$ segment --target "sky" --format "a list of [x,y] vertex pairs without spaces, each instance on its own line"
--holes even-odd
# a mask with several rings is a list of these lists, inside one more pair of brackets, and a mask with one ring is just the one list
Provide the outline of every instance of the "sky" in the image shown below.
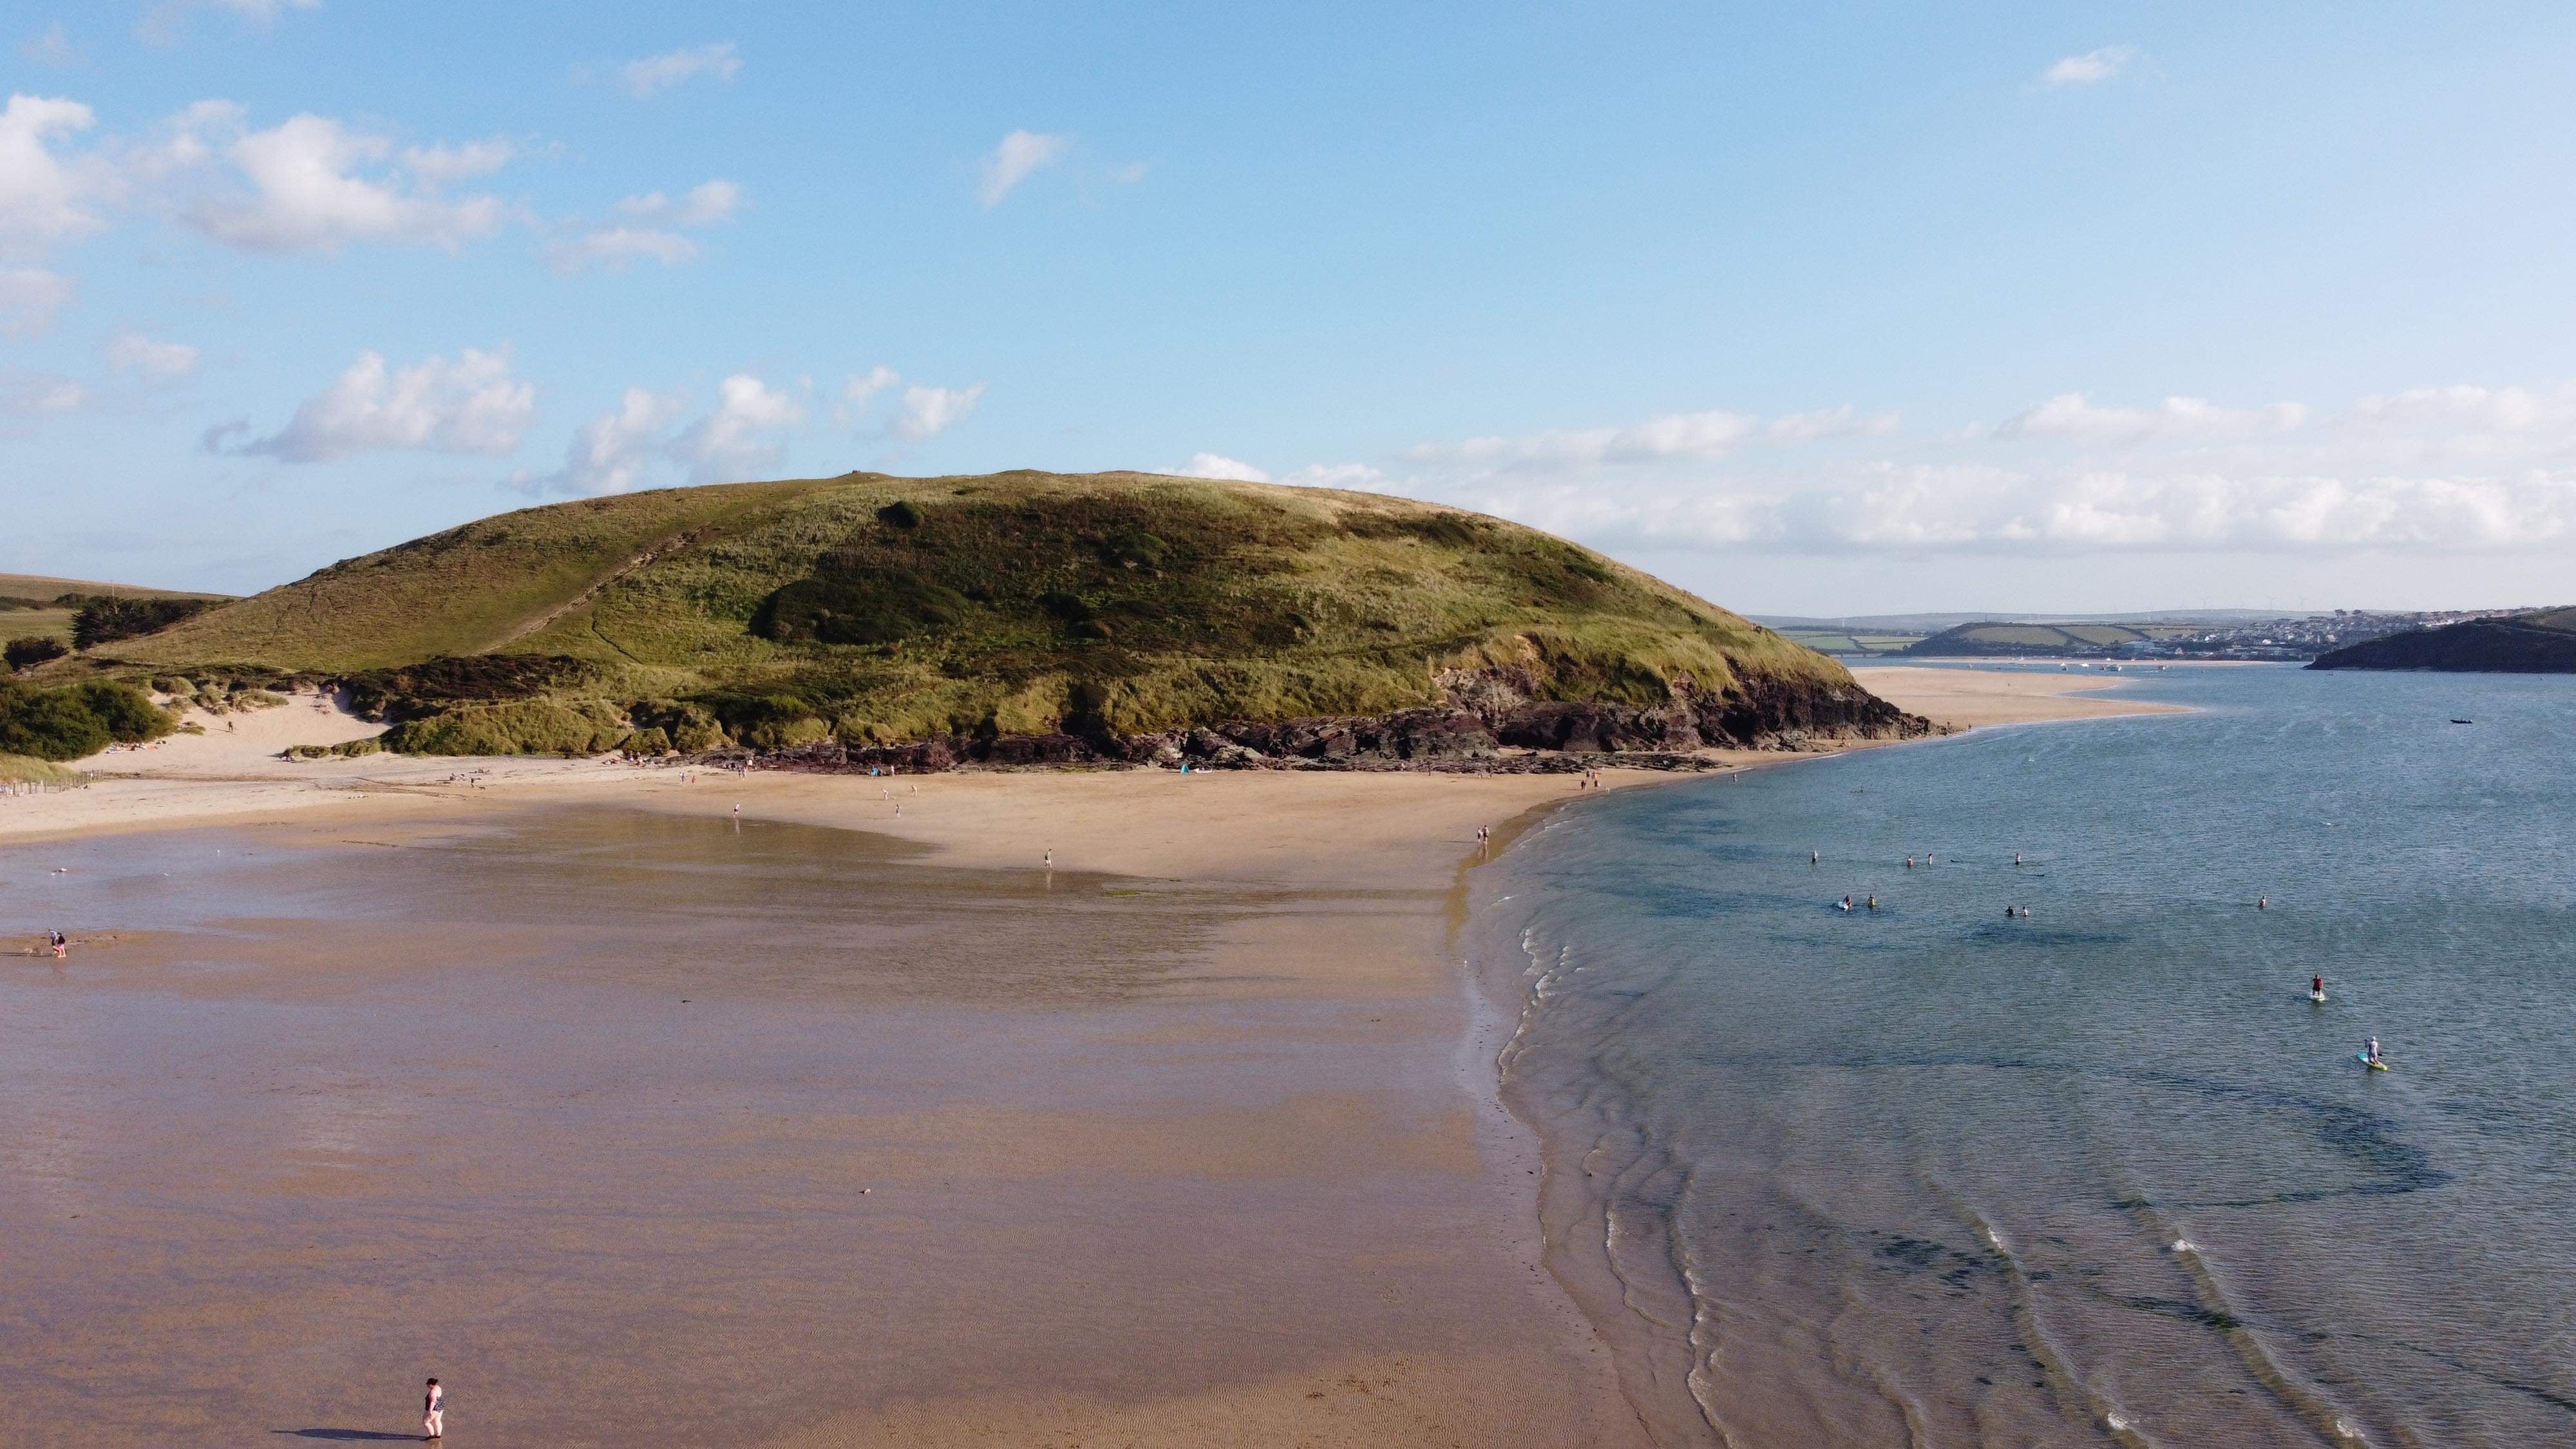
[[489,512],[624,490],[792,475],[1131,469],[1385,491],[1489,511],[1575,538],[1745,612],[2082,611],[2191,607],[2491,607],[2576,601],[2576,8],[2562,4],[1348,5],[1343,6],[408,4],[387,0],[16,0],[0,20],[0,570],[245,592]]

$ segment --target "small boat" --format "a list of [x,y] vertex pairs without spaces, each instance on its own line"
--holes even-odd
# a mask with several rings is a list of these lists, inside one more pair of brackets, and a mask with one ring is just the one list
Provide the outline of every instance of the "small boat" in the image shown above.
[[2460,718],[2452,718],[2449,722],[2455,725],[2471,725],[2475,722],[2470,719]]

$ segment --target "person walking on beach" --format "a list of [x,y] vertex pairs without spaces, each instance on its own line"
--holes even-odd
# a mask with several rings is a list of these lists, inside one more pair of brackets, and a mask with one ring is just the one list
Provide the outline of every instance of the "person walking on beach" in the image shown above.
[[435,1441],[443,1438],[444,1393],[438,1378],[432,1377],[427,1379],[423,1412],[424,1439]]

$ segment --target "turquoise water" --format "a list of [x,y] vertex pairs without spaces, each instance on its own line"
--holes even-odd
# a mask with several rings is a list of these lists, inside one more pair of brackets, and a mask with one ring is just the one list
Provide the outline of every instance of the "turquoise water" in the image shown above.
[[[2324,674],[2270,668],[2176,670],[2130,686],[2200,712],[2016,728],[1585,801],[1514,849],[1484,885],[1480,951],[1526,1006],[1505,1062],[1506,1098],[1547,1140],[1550,1262],[1609,1335],[1633,1394],[1666,1443],[2576,1444],[2576,782],[2576,678]],[[2375,1034],[2394,1070],[2366,1072],[2354,1052]]]

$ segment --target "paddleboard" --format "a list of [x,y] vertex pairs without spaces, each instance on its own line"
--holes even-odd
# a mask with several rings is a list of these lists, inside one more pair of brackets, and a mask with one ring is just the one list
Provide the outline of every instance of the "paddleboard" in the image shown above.
[[2324,992],[2311,992],[2309,998],[2313,1002],[2322,1003],[2328,1000]]
[[2390,1069],[2386,1061],[2373,1062],[2364,1053],[2356,1052],[2354,1057],[2369,1069],[2384,1071]]

